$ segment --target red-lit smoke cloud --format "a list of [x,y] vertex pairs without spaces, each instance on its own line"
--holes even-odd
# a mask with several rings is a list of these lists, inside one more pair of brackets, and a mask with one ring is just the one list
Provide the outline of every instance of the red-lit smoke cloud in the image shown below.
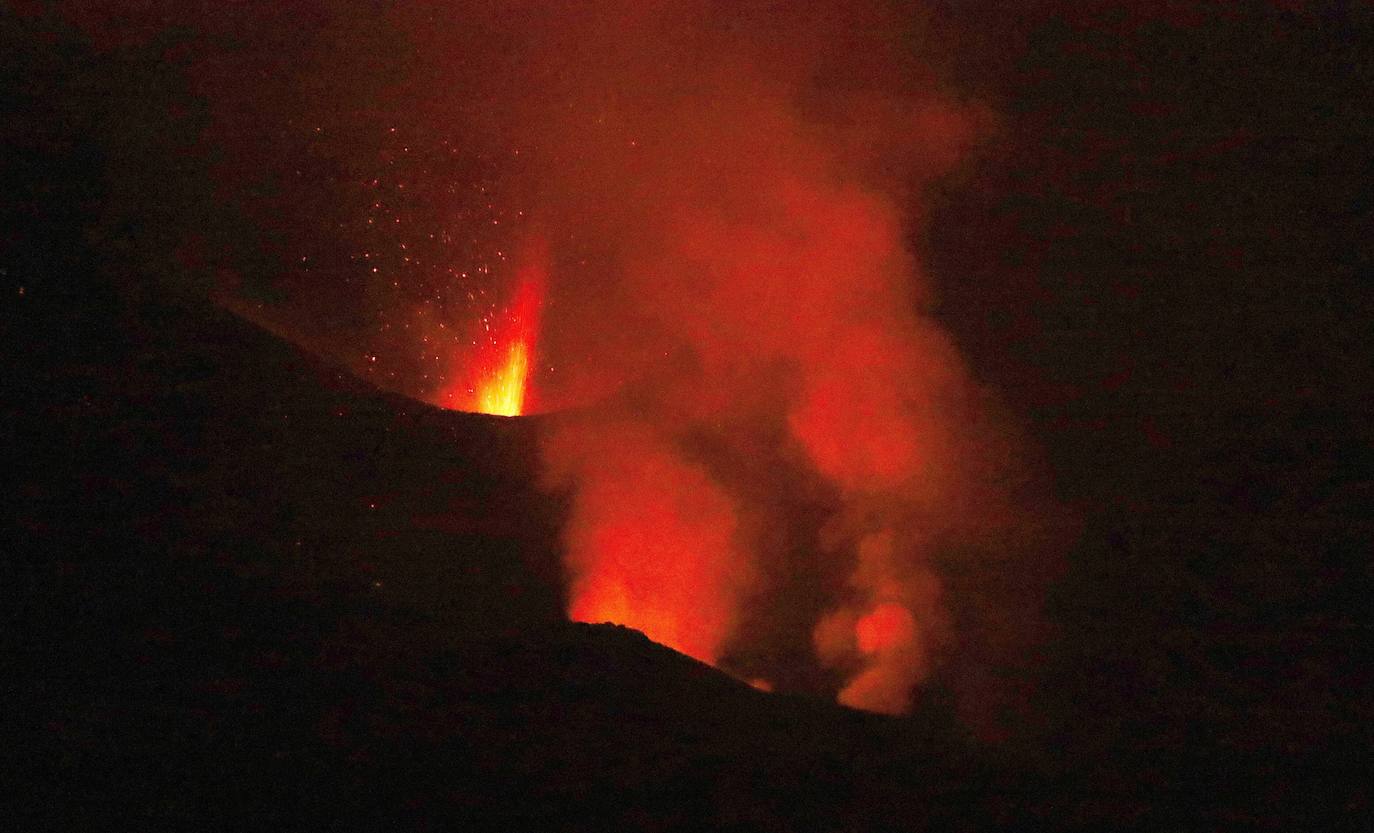
[[1030,523],[1018,450],[930,313],[934,293],[917,260],[928,185],[953,169],[989,124],[985,111],[950,94],[923,58],[926,13],[863,0],[786,4],[747,0],[409,3],[364,11],[343,0],[222,5],[158,0],[130,31],[112,3],[63,3],[80,25],[138,37],[171,19],[205,40],[187,53],[189,86],[208,101],[206,143],[217,151],[226,202],[262,228],[283,263],[275,306],[256,300],[255,315],[387,386],[436,402],[471,388],[482,323],[519,300],[522,268],[547,282],[529,362],[530,394],[540,409],[555,410],[544,444],[547,483],[571,495],[565,542],[571,617],[615,620],[766,687],[802,661],[846,704],[890,713],[907,710],[921,681],[948,666],[958,690],[985,688],[974,665],[1018,660],[1035,629],[1045,525]]
[[991,461],[973,387],[949,340],[922,310],[929,296],[911,248],[921,184],[949,169],[978,128],[978,110],[948,100],[903,48],[897,19],[844,4],[801,15],[753,5],[596,3],[529,31],[532,72],[552,85],[516,109],[538,157],[535,205],[564,248],[564,272],[555,276],[548,340],[559,354],[624,380],[618,394],[553,423],[545,448],[551,482],[572,492],[571,522],[566,537],[570,616],[622,622],[704,661],[730,663],[731,652],[756,637],[740,627],[749,608],[771,593],[762,554],[771,531],[792,523],[789,507],[759,497],[778,476],[819,479],[834,497],[822,537],[769,556],[784,563],[819,558],[841,561],[848,578],[821,591],[830,599],[809,626],[818,660],[843,676],[838,698],[855,707],[899,714],[952,636],[935,557],[961,534],[1005,521],[980,478],[1003,462]]
[[546,447],[554,475],[570,478],[576,493],[576,507],[566,533],[570,587],[569,615],[584,622],[610,620],[640,629],[657,640],[704,661],[716,662],[738,619],[738,605],[752,578],[748,554],[739,549],[736,510],[729,497],[702,467],[687,459],[648,420],[604,421],[593,419],[565,425],[554,433]]

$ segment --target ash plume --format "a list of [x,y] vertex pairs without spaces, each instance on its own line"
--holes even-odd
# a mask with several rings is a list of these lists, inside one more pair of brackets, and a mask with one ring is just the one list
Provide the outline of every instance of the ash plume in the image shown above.
[[[943,550],[1009,521],[1008,499],[993,484],[1014,465],[951,341],[924,311],[932,296],[912,249],[922,185],[950,169],[980,128],[982,110],[952,101],[904,48],[901,20],[886,11],[835,4],[797,15],[764,4],[596,3],[554,16],[521,33],[533,95],[519,98],[517,121],[536,157],[526,189],[561,253],[544,340],[551,354],[583,370],[573,385],[617,391],[556,422],[544,447],[551,482],[572,492],[572,518],[566,541],[573,618],[622,621],[701,659],[731,667],[759,636],[743,623],[755,605],[781,610],[769,578],[813,559],[833,560],[823,608],[780,614],[811,634],[818,662],[840,676],[839,700],[860,708],[900,714],[942,653],[958,649],[936,558]],[[796,510],[768,496],[778,476],[813,480],[830,495],[820,535],[779,548],[778,529],[795,523]],[[590,401],[566,389],[547,398]],[[752,678],[776,669],[738,669]]]
[[[901,714],[933,672],[954,667],[955,688],[986,689],[976,665],[1020,661],[1036,632],[1048,525],[1035,519],[1020,443],[963,364],[956,346],[931,315],[936,294],[918,259],[927,187],[954,169],[993,121],[987,110],[953,95],[921,54],[926,14],[879,2],[480,2],[378,6],[365,14],[334,0],[295,3],[289,37],[281,4],[154,4],[129,24],[106,3],[65,4],[67,18],[120,44],[171,22],[190,28],[195,49],[181,54],[191,86],[204,98],[223,200],[260,231],[268,255],[289,266],[268,292],[247,299],[229,274],[224,293],[233,307],[390,388],[444,405],[469,395],[482,332],[519,301],[522,270],[536,269],[543,306],[519,317],[540,324],[517,361],[529,392],[513,409],[554,411],[543,447],[547,484],[571,495],[565,551],[572,618],[617,621],[765,687],[791,677],[862,709]],[[992,590],[971,579],[992,554],[1002,574],[1027,573],[1020,586]]]

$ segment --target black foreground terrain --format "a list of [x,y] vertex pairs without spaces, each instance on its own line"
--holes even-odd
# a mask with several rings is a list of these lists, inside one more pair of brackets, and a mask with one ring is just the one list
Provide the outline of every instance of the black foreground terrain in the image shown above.
[[825,703],[764,694],[624,628],[563,622],[556,557],[557,500],[533,491],[535,421],[454,414],[370,390],[223,312],[163,308],[154,322],[126,322],[88,362],[28,370],[22,406],[6,415],[21,451],[6,583],[19,591],[7,623],[6,766],[26,826],[96,827],[111,824],[469,827],[483,823],[522,829],[659,829],[687,824],[721,828],[832,830],[858,826],[983,827],[1008,817],[1029,782],[972,750],[950,729],[863,715]]

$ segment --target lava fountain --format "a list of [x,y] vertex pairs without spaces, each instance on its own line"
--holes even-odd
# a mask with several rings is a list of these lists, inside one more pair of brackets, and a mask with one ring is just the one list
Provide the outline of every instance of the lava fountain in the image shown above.
[[504,309],[483,316],[466,373],[457,375],[458,381],[440,393],[439,400],[443,406],[452,409],[504,416],[517,416],[527,413],[532,363],[535,355],[541,313],[547,281],[547,258],[544,247],[536,245],[526,259],[526,265],[516,273],[514,295]]

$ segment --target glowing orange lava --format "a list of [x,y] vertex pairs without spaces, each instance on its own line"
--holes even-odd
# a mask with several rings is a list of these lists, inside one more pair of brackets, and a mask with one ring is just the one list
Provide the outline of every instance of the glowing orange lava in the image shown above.
[[529,348],[524,340],[517,340],[510,344],[506,362],[478,384],[476,410],[482,413],[506,416],[517,416],[523,412],[529,365]]
[[543,246],[535,246],[524,267],[516,275],[516,291],[510,303],[501,314],[483,317],[480,341],[467,365],[467,372],[440,394],[439,403],[449,408],[503,416],[516,416],[526,413],[532,362],[536,349],[539,321],[547,275],[546,259]]

